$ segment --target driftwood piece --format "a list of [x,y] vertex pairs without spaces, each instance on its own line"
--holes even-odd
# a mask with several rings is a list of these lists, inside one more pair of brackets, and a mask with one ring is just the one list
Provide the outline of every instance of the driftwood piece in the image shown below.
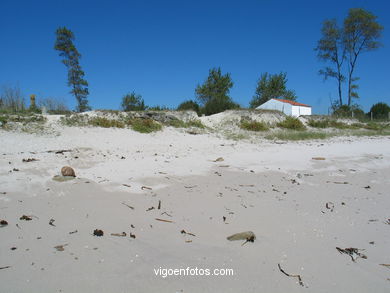
[[133,210],[134,210],[134,207],[131,206],[123,202],[122,203],[122,204]]
[[4,267],[0,267],[0,270],[4,269],[11,268],[11,266],[2,266]]
[[124,237],[125,237],[128,235],[124,232],[120,233],[111,233],[111,236]]
[[301,276],[299,274],[293,275],[286,273],[281,267],[279,263],[278,266],[278,267],[280,271],[284,274],[289,277],[293,277],[298,278],[299,284],[299,285],[304,286]]
[[183,229],[182,231],[181,229],[181,234],[183,234],[193,236],[195,237],[196,235],[192,233],[188,232],[187,232]]
[[155,220],[168,223],[175,223],[173,221],[159,218],[155,218]]

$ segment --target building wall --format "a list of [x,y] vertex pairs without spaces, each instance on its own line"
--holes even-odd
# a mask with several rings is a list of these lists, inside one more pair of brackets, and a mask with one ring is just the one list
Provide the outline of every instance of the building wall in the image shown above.
[[311,107],[297,106],[292,106],[292,111],[291,115],[297,117],[299,117],[301,115],[311,115]]
[[292,115],[292,106],[293,105],[270,99],[272,100],[270,100],[256,108],[258,109],[277,110],[278,110],[286,114],[287,115]]

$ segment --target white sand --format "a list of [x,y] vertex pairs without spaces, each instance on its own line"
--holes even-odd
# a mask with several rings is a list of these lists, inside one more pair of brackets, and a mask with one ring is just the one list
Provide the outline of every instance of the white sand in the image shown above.
[[[0,131],[0,217],[10,224],[0,229],[0,267],[9,267],[0,270],[0,292],[370,292],[388,292],[390,288],[390,269],[379,264],[389,264],[390,225],[384,223],[389,219],[390,159],[390,138],[340,138],[324,141],[278,144],[267,142],[256,144],[221,139],[211,134],[191,135],[169,127],[155,134],[140,134],[126,129],[76,128],[60,127],[61,135],[37,135]],[[156,276],[153,269],[166,268],[232,268],[235,276]],[[73,166],[78,178],[68,182],[56,182],[51,179],[65,165]],[[258,236],[254,243],[231,242],[225,239],[230,234],[252,230]],[[358,258],[354,263],[350,257],[339,253],[335,247],[363,249],[367,259]],[[278,268],[278,262],[287,273],[301,275],[304,286],[299,285],[296,278],[285,276]],[[92,236],[94,229],[104,229],[104,237]],[[31,222],[18,219],[23,215],[33,215]],[[50,150],[73,150],[56,155]],[[170,220],[174,223],[156,221],[155,217]],[[58,251],[53,247],[64,244],[64,251]],[[333,211],[325,207],[328,201],[334,205]],[[125,231],[126,237],[110,236]],[[183,229],[197,236],[180,234]],[[29,158],[36,158],[34,162],[21,162]],[[224,161],[212,162],[222,156]],[[48,225],[52,218],[56,226]],[[130,232],[136,235],[135,239],[129,237]],[[312,160],[322,156],[326,160]],[[162,209],[157,209],[160,200]]]

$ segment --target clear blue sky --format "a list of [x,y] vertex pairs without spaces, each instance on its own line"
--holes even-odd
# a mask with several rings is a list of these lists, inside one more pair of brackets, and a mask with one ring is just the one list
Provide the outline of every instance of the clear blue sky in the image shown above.
[[146,1],[54,0],[40,1],[0,0],[0,85],[18,85],[27,98],[32,92],[40,98],[51,97],[65,99],[70,109],[75,109],[75,99],[69,93],[70,89],[66,86],[67,72],[57,52],[53,49],[56,28],[64,26],[73,31],[76,37],[75,44],[82,56],[80,63],[86,74],[90,92],[88,99],[94,109],[118,109],[124,94],[134,91],[142,95],[147,105],[164,105],[175,108],[182,101],[194,98],[194,87],[206,79],[210,68],[220,66],[223,72],[230,72],[234,83],[231,93],[232,98],[246,108],[254,93],[258,78],[265,72],[274,73],[287,72],[289,88],[295,90],[300,102],[312,105],[314,113],[326,113],[329,106],[329,96],[337,97],[336,84],[332,81],[324,82],[318,71],[323,64],[317,59],[314,49],[320,36],[321,23],[327,18],[343,19],[350,8],[360,7],[368,10],[378,16],[378,21],[385,27],[382,38],[383,47],[376,51],[362,54],[358,61],[356,75],[360,77],[359,103],[366,112],[374,102],[390,102],[390,0],[331,0],[325,1],[305,0],[254,0],[250,1],[208,0]]

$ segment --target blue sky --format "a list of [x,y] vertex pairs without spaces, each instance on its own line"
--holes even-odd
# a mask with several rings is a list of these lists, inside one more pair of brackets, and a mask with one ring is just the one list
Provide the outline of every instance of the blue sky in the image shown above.
[[119,109],[123,94],[134,91],[142,95],[147,105],[163,105],[174,108],[182,101],[195,98],[194,88],[206,79],[210,68],[221,67],[222,71],[231,73],[234,84],[231,93],[232,99],[247,108],[254,93],[256,83],[262,73],[267,72],[272,73],[287,72],[289,88],[295,90],[299,102],[312,105],[314,113],[328,113],[330,97],[337,99],[337,90],[335,81],[325,81],[317,74],[323,63],[318,60],[313,49],[318,41],[323,20],[327,18],[337,18],[341,21],[347,14],[349,8],[360,7],[371,11],[385,28],[381,40],[384,46],[376,51],[362,54],[359,58],[355,74],[361,78],[358,102],[366,112],[376,102],[390,102],[390,16],[390,1],[380,0],[365,0],[291,1],[287,0],[195,1],[137,1],[61,0],[39,1],[0,0],[0,85],[18,85],[27,98],[32,92],[39,98],[53,97],[65,100],[70,108],[74,109],[76,104],[67,87],[67,71],[54,47],[55,31],[61,25],[73,31],[76,37],[75,44],[82,56],[80,62],[89,85],[90,94],[88,98],[92,107],[96,109]]

